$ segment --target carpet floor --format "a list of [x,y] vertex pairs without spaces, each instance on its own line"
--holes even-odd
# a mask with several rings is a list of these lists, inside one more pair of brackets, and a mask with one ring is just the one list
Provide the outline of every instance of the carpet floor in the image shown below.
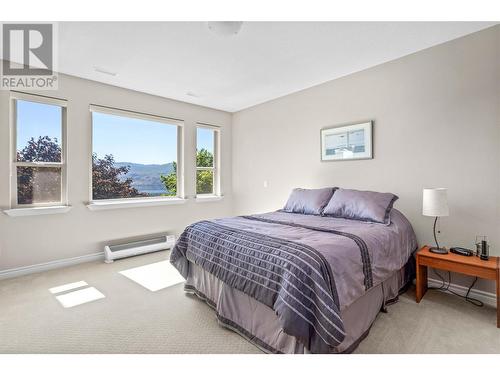
[[[182,284],[172,275],[174,285],[153,291],[159,280],[140,284],[125,276],[135,277],[138,273],[129,269],[167,260],[169,252],[161,252],[125,259],[109,264],[93,262],[21,277],[0,281],[0,353],[262,353],[257,348],[235,333],[219,326],[213,310],[195,297],[184,294]],[[438,291],[429,291],[420,304],[414,302],[414,290],[410,289],[396,304],[389,306],[388,313],[380,313],[368,336],[354,353],[500,353],[500,330],[495,327],[496,310],[491,307],[478,308],[456,297]],[[88,285],[76,285],[76,289],[58,291],[51,288],[82,281]],[[63,303],[67,306],[77,303],[81,304],[64,308]],[[85,298],[94,300],[82,304]],[[83,291],[74,295],[68,293]]]

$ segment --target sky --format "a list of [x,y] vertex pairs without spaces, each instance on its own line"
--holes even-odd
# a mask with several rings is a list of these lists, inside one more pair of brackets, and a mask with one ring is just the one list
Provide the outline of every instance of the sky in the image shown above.
[[112,154],[116,162],[127,162],[143,164],[163,164],[170,163],[177,160],[177,126],[163,123],[111,115],[93,112],[93,151],[101,158],[108,154]]
[[197,150],[204,148],[213,154],[214,152],[214,131],[210,129],[204,128],[197,128]]
[[[164,164],[177,160],[177,126],[157,122],[98,113],[93,112],[93,152],[97,153],[98,157],[102,157],[107,154],[112,154],[117,162],[127,162],[145,164]],[[17,106],[17,146],[18,150],[23,148],[32,136],[36,139],[40,136],[48,135],[52,138],[57,138],[60,145],[61,133],[61,107],[19,100]],[[205,148],[212,152],[214,142],[213,131],[209,129],[197,128],[197,149]],[[71,132],[71,123],[67,122],[68,132]]]
[[32,137],[36,139],[40,136],[50,136],[52,139],[57,138],[59,146],[61,143],[61,107],[53,105],[49,105],[19,100],[17,102],[17,150],[23,149]]

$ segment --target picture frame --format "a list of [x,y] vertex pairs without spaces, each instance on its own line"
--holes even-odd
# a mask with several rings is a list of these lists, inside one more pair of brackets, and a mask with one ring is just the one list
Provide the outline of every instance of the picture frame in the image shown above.
[[359,160],[369,159],[373,159],[373,121],[366,121],[325,128],[321,129],[320,133],[321,143],[321,161]]

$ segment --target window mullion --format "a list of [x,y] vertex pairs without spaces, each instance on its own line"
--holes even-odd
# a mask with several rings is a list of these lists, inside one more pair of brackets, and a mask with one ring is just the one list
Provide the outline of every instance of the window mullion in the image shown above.
[[215,170],[215,167],[196,167],[197,170]]
[[17,161],[13,164],[19,167],[30,167],[51,168],[62,168],[64,164],[63,163],[55,162],[26,162],[22,161],[22,162]]

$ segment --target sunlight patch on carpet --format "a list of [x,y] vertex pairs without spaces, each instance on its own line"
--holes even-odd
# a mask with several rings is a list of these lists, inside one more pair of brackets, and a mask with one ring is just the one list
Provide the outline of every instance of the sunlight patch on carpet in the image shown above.
[[76,306],[93,301],[105,298],[103,294],[94,287],[87,288],[75,291],[60,295],[55,297],[62,305],[63,307],[68,308]]
[[81,281],[75,282],[62,285],[48,289],[51,294],[56,294],[67,291],[83,287],[88,285],[85,281]]
[[133,268],[119,272],[119,273],[144,287],[149,290],[154,292],[177,284],[186,281],[170,263],[169,261],[162,261],[147,265]]

